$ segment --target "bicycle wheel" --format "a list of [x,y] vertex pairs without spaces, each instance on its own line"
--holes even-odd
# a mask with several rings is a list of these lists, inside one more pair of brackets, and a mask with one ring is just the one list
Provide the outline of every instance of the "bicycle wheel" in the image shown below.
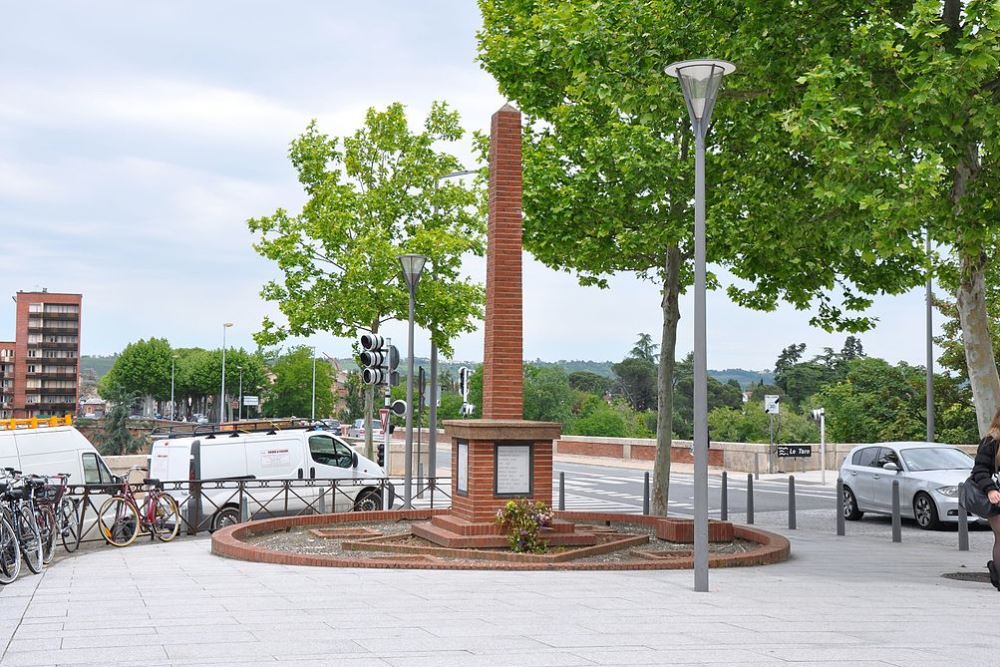
[[170,494],[162,493],[157,496],[153,521],[152,529],[157,538],[164,542],[168,542],[172,540],[178,535],[181,523],[178,504]]
[[57,515],[57,524],[61,537],[62,543],[67,552],[74,552],[78,547],[80,542],[79,523],[78,502],[72,498],[64,497],[60,502]]
[[16,521],[19,542],[23,559],[31,572],[37,574],[41,573],[43,566],[43,547],[38,525],[33,510],[26,504],[22,504],[18,510],[19,514]]
[[55,515],[51,507],[47,506],[36,507],[35,517],[38,525],[40,537],[42,545],[42,554],[43,564],[49,564],[54,556],[56,537],[56,520]]
[[4,515],[0,513],[0,584],[7,584],[16,580],[20,572],[21,554],[15,530]]
[[138,536],[140,524],[138,511],[133,503],[119,496],[113,496],[103,503],[98,513],[98,521],[100,533],[108,543],[118,547],[124,547],[130,545]]

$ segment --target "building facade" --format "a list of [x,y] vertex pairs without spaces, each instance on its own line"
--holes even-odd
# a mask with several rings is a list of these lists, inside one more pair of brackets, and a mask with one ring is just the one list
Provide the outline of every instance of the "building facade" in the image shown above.
[[11,418],[13,414],[14,390],[14,363],[15,341],[0,341],[0,419]]
[[[17,292],[16,297],[16,325],[12,356],[2,356],[8,344],[0,343],[0,387],[4,387],[0,396],[0,407],[9,398],[1,414],[10,417],[21,418],[59,416],[76,413],[79,401],[80,333],[82,294],[51,293],[43,289],[39,292]],[[2,369],[12,369],[12,378]],[[12,379],[9,388],[5,383]]]

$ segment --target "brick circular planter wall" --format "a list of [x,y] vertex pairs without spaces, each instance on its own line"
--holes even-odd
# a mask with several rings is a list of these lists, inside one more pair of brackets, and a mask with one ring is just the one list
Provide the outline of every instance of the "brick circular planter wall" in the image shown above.
[[[433,547],[420,557],[401,553],[375,557],[360,552],[351,557],[293,553],[264,548],[244,541],[249,536],[297,527],[314,527],[367,522],[429,519],[435,515],[449,513],[443,510],[400,510],[300,516],[261,520],[229,526],[212,534],[212,553],[224,557],[255,562],[310,566],[373,568],[478,570],[652,570],[693,568],[693,558],[689,556],[662,559],[609,562],[518,562],[477,560],[457,561],[433,558]],[[790,546],[786,537],[754,527],[733,525],[733,537],[756,543],[758,547],[747,552],[731,554],[710,554],[710,567],[758,566],[782,562],[790,556]],[[633,525],[656,526],[659,517],[608,513],[578,512],[559,512],[556,516],[573,521],[600,522],[619,522]]]

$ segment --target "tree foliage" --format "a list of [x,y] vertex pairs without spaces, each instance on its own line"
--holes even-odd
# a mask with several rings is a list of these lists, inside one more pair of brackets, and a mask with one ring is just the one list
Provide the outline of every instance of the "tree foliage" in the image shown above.
[[[313,359],[312,350],[308,347],[298,347],[290,350],[276,361],[272,369],[275,376],[274,383],[267,389],[263,405],[263,413],[270,417],[309,417],[312,413],[313,379]],[[331,388],[334,377],[331,365],[324,360],[315,360],[315,379],[315,415],[317,419],[329,417],[333,409],[333,396]]]

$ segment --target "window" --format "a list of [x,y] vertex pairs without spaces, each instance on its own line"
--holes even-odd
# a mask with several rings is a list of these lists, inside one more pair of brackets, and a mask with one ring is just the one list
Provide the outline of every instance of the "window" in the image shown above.
[[41,313],[43,310],[43,303],[29,303],[29,313]]
[[972,458],[960,450],[946,447],[937,447],[933,448],[917,448],[902,450],[902,457],[910,471],[945,470],[971,470],[974,462]]
[[329,465],[344,468],[353,468],[353,452],[344,444],[328,436],[322,435],[317,435],[309,437],[309,446],[312,459],[317,463],[323,465]]
[[875,462],[882,448],[878,447],[869,447],[860,450],[853,455],[852,460],[852,464],[859,466],[870,467],[875,467]]
[[103,461],[98,458],[96,454],[92,453],[84,453],[83,458],[84,484],[108,484],[113,481],[113,477]]

